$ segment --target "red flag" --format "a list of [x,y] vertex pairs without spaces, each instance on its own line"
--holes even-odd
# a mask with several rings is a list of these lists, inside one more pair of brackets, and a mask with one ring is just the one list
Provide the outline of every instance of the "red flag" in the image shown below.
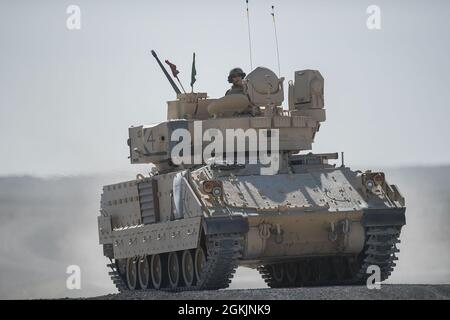
[[178,69],[177,71],[177,66],[172,63],[168,60],[165,60],[165,63],[169,65],[171,70],[174,77],[177,78],[177,76],[179,73]]

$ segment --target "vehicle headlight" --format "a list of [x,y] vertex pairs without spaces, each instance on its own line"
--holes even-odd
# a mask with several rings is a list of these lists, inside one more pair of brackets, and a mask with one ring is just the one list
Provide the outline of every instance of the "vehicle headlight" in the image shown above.
[[376,172],[366,171],[362,176],[363,181],[362,181],[364,186],[369,190],[372,190],[378,186],[382,186],[385,182],[385,176],[383,172]]
[[367,189],[371,190],[374,186],[375,184],[373,180],[368,180],[367,179],[366,184]]
[[222,196],[222,188],[218,186],[215,186],[212,191],[212,193],[215,197],[219,197]]

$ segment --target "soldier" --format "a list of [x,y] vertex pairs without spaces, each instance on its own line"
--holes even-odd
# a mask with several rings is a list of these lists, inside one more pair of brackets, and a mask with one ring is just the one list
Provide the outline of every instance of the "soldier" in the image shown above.
[[243,85],[242,81],[243,79],[246,75],[241,68],[235,68],[230,71],[228,78],[228,83],[232,83],[232,87],[227,91],[225,95],[236,94],[242,94],[244,93],[243,89]]

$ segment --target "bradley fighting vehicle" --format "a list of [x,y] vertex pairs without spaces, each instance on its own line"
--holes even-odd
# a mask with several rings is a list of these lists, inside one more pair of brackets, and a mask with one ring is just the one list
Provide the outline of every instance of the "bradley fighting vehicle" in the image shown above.
[[[316,154],[308,152],[325,117],[323,88],[324,81],[320,73],[314,70],[296,71],[288,86],[287,108],[281,107],[284,100],[283,80],[267,68],[258,67],[248,74],[244,81],[244,94],[234,94],[211,100],[206,93],[179,93],[176,100],[167,102],[167,121],[154,125],[140,125],[129,128],[130,159],[132,164],[154,164],[149,175],[138,175],[136,179],[104,186],[98,223],[100,244],[106,257],[110,259],[111,277],[119,291],[141,289],[182,290],[202,290],[226,288],[238,266],[256,268],[270,287],[353,284],[365,283],[373,270],[379,268],[381,280],[386,280],[394,269],[400,232],[405,222],[405,202],[396,185],[389,184],[383,172],[355,171],[343,164],[332,164],[338,157],[337,153]],[[200,155],[214,141],[227,152],[211,152],[212,158],[205,159]],[[240,139],[241,147],[237,152],[231,152],[224,146]],[[180,145],[183,131],[189,137],[182,152],[174,152]],[[261,151],[278,165],[271,171]],[[251,143],[252,131],[256,137],[266,138],[266,143]],[[179,90],[158,59],[158,61],[175,90]],[[233,137],[227,136],[226,129],[236,129]],[[186,161],[174,161],[174,153]]]

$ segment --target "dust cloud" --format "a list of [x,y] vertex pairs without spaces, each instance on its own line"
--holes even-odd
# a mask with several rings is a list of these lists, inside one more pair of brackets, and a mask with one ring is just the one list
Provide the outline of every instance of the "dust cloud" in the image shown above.
[[[107,274],[106,264],[108,260],[102,255],[102,247],[98,244],[97,225],[97,218],[102,185],[132,178],[132,176],[117,175],[113,176],[76,176],[51,178],[21,177],[0,177],[0,299],[76,297],[101,295],[116,292]],[[448,249],[450,245],[450,215],[448,211],[450,204],[450,167],[385,169],[389,182],[397,184],[407,201],[407,225],[402,232],[398,265],[389,282],[394,283],[449,283],[450,275],[450,257]],[[230,288],[255,288],[266,287],[256,271],[246,268],[239,268]],[[66,271],[69,265],[78,265],[81,269],[81,290],[67,290],[66,285],[67,276]]]

